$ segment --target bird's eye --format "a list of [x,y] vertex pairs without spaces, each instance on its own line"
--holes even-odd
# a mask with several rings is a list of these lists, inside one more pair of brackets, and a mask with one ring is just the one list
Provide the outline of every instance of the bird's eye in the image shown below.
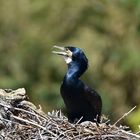
[[68,52],[70,50],[67,48],[64,49]]

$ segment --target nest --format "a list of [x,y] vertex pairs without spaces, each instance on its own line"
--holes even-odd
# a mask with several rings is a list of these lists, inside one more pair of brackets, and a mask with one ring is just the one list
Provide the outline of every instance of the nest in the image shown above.
[[107,121],[103,121],[103,119],[101,123],[95,123],[88,121],[80,123],[73,124],[69,122],[68,121],[67,117],[62,114],[61,111],[53,111],[50,113],[46,114],[42,111],[41,106],[38,110],[36,107],[32,102],[27,101],[27,98],[24,87],[20,89],[14,90],[5,89],[7,90],[0,90],[0,140],[32,140],[67,140],[81,140],[79,139],[86,140],[105,140],[103,139],[110,140],[136,140],[140,139],[140,135],[134,134],[129,130],[130,131],[125,131],[125,127],[121,126],[117,127],[116,124],[112,125],[107,123]]

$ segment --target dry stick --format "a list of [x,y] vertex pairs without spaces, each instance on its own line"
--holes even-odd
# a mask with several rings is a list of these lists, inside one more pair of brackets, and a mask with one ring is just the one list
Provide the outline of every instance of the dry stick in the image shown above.
[[[33,115],[37,117],[37,115],[36,114],[26,110],[20,108],[12,107],[9,105],[5,105],[1,103],[0,102],[0,106],[3,106],[10,109],[13,108],[14,110],[21,111],[27,113],[31,115]],[[43,119],[47,119],[45,117],[41,117],[43,116],[38,113],[38,116]],[[37,112],[34,110],[33,110],[33,111]]]
[[46,130],[46,128],[38,124],[24,119],[16,116],[14,115],[12,115],[10,116],[17,120],[24,121],[22,122],[28,123],[35,126],[39,127],[44,130]]
[[48,132],[54,136],[56,137],[58,135],[56,135],[52,132],[46,129],[46,128],[38,124],[24,119],[16,116],[12,115],[13,118],[24,122],[27,123],[28,123],[35,126],[40,128],[46,131],[47,130],[47,132]]
[[108,119],[108,120],[104,122],[106,124],[110,122],[110,119]]
[[136,134],[133,134],[133,133],[122,130],[120,130],[122,133],[130,135],[140,139],[140,136]]
[[[136,135],[140,133],[140,132],[139,130],[136,134]],[[140,130],[140,125],[138,125],[138,126]]]
[[[38,114],[33,113],[29,111],[19,108],[14,107],[15,110],[20,111],[33,115],[37,117],[39,117],[43,119],[47,119]],[[33,111],[34,111],[34,110],[33,109]]]
[[133,107],[130,111],[126,113],[113,124],[114,125],[115,125],[125,117],[133,111],[136,107],[137,106]]
[[121,136],[117,134],[111,135],[113,134],[106,134],[108,135],[103,135],[100,137],[104,139],[109,138],[119,138],[126,139],[128,137],[122,136]]
[[37,114],[41,117],[45,119],[47,119],[46,116],[45,116],[41,114],[37,111],[34,109],[30,107],[29,108],[31,109]]
[[77,124],[83,119],[83,115],[76,123]]
[[10,105],[5,105],[1,103],[0,102],[0,106],[6,107],[7,108],[11,108]]
[[140,134],[140,131],[139,131],[135,133],[136,135]]
[[12,123],[23,126],[27,128],[29,128],[29,127],[23,124],[21,124],[17,122],[9,120],[4,118],[0,118],[1,121],[4,121]]

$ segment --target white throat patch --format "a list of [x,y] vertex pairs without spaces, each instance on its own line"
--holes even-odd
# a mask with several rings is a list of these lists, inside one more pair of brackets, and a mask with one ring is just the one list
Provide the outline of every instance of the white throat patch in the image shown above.
[[66,63],[69,64],[71,61],[72,63],[72,58],[71,57],[63,56]]

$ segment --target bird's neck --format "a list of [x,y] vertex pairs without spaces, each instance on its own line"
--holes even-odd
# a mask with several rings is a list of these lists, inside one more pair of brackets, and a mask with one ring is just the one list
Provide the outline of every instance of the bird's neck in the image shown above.
[[68,65],[68,70],[65,76],[64,80],[69,83],[75,83],[79,80],[80,76],[84,73],[85,70],[80,67],[79,65],[75,64],[72,64]]

